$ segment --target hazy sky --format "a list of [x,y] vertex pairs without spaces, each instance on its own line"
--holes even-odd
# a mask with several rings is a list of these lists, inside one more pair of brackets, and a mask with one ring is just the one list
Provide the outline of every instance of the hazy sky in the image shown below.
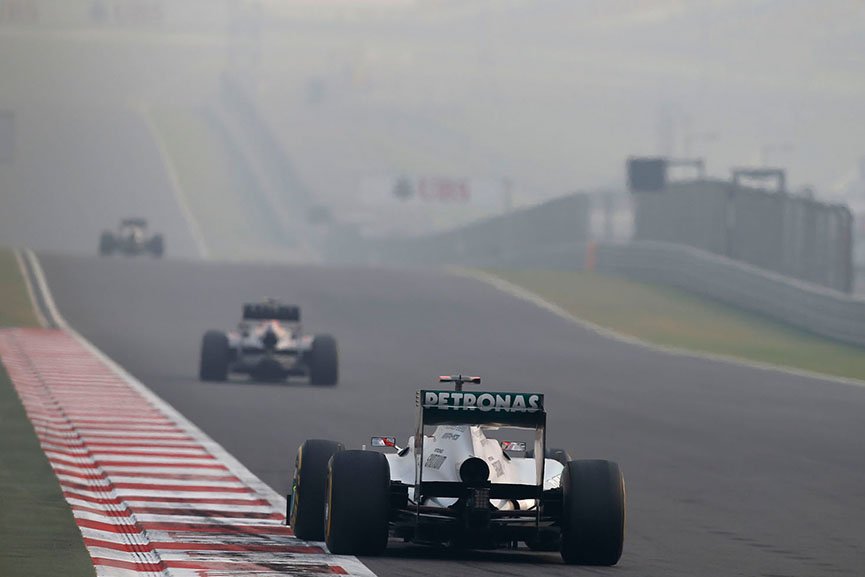
[[[823,196],[845,185],[865,152],[865,2],[858,0],[230,0],[149,0],[164,16],[155,26],[92,26],[89,0],[41,0],[45,39],[39,29],[0,27],[6,41],[0,67],[11,81],[0,87],[0,105],[11,109],[44,100],[48,109],[99,101],[143,110],[214,105],[219,76],[227,63],[240,69],[267,122],[275,131],[303,182],[322,197],[350,202],[368,179],[387,174],[510,179],[517,200],[543,198],[583,188],[623,185],[625,158],[632,154],[685,153],[707,157],[710,174],[726,177],[733,166],[767,163],[788,168],[791,186],[814,185]],[[80,31],[50,35],[51,16],[79,21]],[[257,14],[260,21],[239,40],[226,18],[249,19]]]
[[[414,118],[419,123],[439,121],[458,133],[440,141],[442,147],[462,147],[460,157],[471,159],[454,170],[507,172],[528,187],[550,194],[577,187],[620,183],[624,158],[631,153],[685,152],[707,156],[712,173],[726,177],[731,166],[767,163],[788,167],[793,186],[813,185],[826,192],[838,187],[865,153],[865,4],[860,0],[480,0],[279,2],[264,2],[275,31],[300,19],[317,24],[311,33],[295,29],[294,40],[315,38],[326,57],[318,75],[330,80],[347,65],[363,73],[366,92],[343,94],[342,104],[369,111],[388,105],[400,118]],[[271,74],[264,82],[275,90],[286,77]]]

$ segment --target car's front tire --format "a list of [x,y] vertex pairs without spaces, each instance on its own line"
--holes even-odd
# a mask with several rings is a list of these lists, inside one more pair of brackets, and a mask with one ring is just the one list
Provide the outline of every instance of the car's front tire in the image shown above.
[[157,258],[163,257],[165,245],[163,236],[161,234],[157,234],[152,237],[148,244],[148,248],[153,256]]
[[200,368],[199,375],[201,380],[206,381],[220,382],[226,380],[228,375],[229,361],[229,344],[227,335],[220,331],[210,330],[205,333],[202,340],[202,346],[200,360]]
[[332,386],[337,384],[338,380],[338,352],[336,340],[331,335],[318,335],[314,337],[308,359],[309,364],[310,382],[313,385],[317,385]]
[[295,462],[295,472],[292,481],[292,493],[290,497],[290,509],[287,516],[287,521],[298,538],[311,541],[322,541],[324,537],[324,519],[328,465],[331,458],[344,450],[344,446],[339,442],[317,439],[312,439],[304,442],[298,449]]
[[623,548],[626,510],[624,480],[618,465],[614,462],[602,460],[576,460],[567,463],[562,476],[563,497],[561,553],[564,563],[573,564],[613,566],[619,561]]
[[334,554],[379,556],[386,548],[388,539],[390,506],[390,474],[389,465],[384,455],[378,452],[353,450],[337,453],[330,461],[327,480],[327,494],[325,516],[325,540],[328,550]]

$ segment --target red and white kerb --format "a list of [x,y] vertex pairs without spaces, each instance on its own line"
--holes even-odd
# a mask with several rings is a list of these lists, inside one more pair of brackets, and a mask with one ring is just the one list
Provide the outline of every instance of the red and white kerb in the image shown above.
[[328,555],[321,544],[298,540],[284,523],[284,509],[260,488],[264,485],[237,462],[219,455],[215,443],[182,419],[164,410],[68,331],[56,329],[0,329],[0,355],[74,514],[99,577],[223,577],[239,575],[268,576],[272,575],[317,576],[324,574],[372,576],[371,572],[354,558]]

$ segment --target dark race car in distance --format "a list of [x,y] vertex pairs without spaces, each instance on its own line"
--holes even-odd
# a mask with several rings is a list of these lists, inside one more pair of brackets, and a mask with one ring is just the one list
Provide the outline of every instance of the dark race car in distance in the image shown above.
[[164,237],[160,234],[148,235],[147,222],[144,218],[128,218],[122,220],[115,231],[105,231],[101,234],[98,253],[102,256],[109,256],[116,253],[128,256],[133,256],[141,254],[149,254],[155,257],[161,257],[164,253]]
[[300,308],[269,299],[259,303],[248,303],[243,306],[243,317],[236,330],[226,332],[214,330],[207,331],[203,337],[200,361],[200,379],[206,381],[225,381],[232,374],[247,375],[254,380],[269,381],[281,380],[291,377],[308,378],[312,385],[336,385],[338,380],[338,353],[336,341],[331,335],[305,335],[300,324]]

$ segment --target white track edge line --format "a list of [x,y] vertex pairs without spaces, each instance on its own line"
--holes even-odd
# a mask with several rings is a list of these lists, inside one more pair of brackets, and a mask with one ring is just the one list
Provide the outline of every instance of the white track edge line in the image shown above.
[[25,254],[31,265],[45,303],[58,326],[66,330],[80,343],[104,363],[132,388],[142,394],[158,408],[175,421],[187,433],[226,464],[230,470],[264,497],[275,507],[285,508],[285,499],[261,481],[236,459],[189,420],[139,381],[69,325],[59,312],[49,288],[41,265],[33,252],[28,250]]
[[604,338],[673,356],[724,363],[747,368],[778,373],[821,381],[860,387],[865,387],[865,380],[836,376],[764,362],[746,360],[729,355],[694,351],[676,347],[657,344],[607,328],[579,317],[558,305],[523,287],[487,272],[457,267],[448,267],[448,272],[455,275],[479,281],[491,286],[502,292],[533,304],[552,313],[561,318],[576,324]]
[[[51,315],[58,326],[69,333],[81,344],[104,363],[132,388],[140,393],[173,420],[192,437],[228,467],[231,472],[279,511],[286,511],[286,499],[262,481],[245,466],[220,445],[168,403],[151,390],[69,325],[57,308],[40,263],[34,252],[28,249],[23,254],[31,265],[40,292]],[[332,555],[333,563],[342,567],[354,576],[376,577],[374,573],[355,557],[349,556]]]
[[141,105],[138,110],[146,125],[163,164],[173,192],[181,212],[186,221],[191,235],[202,259],[209,259],[209,253],[205,239],[198,221],[192,212],[180,181],[174,162],[169,153],[162,136],[154,123],[149,110]]
[[21,275],[24,280],[26,288],[33,312],[40,326],[44,327],[48,327],[48,322],[37,303],[36,295],[24,262],[21,251],[15,249],[14,254]]

